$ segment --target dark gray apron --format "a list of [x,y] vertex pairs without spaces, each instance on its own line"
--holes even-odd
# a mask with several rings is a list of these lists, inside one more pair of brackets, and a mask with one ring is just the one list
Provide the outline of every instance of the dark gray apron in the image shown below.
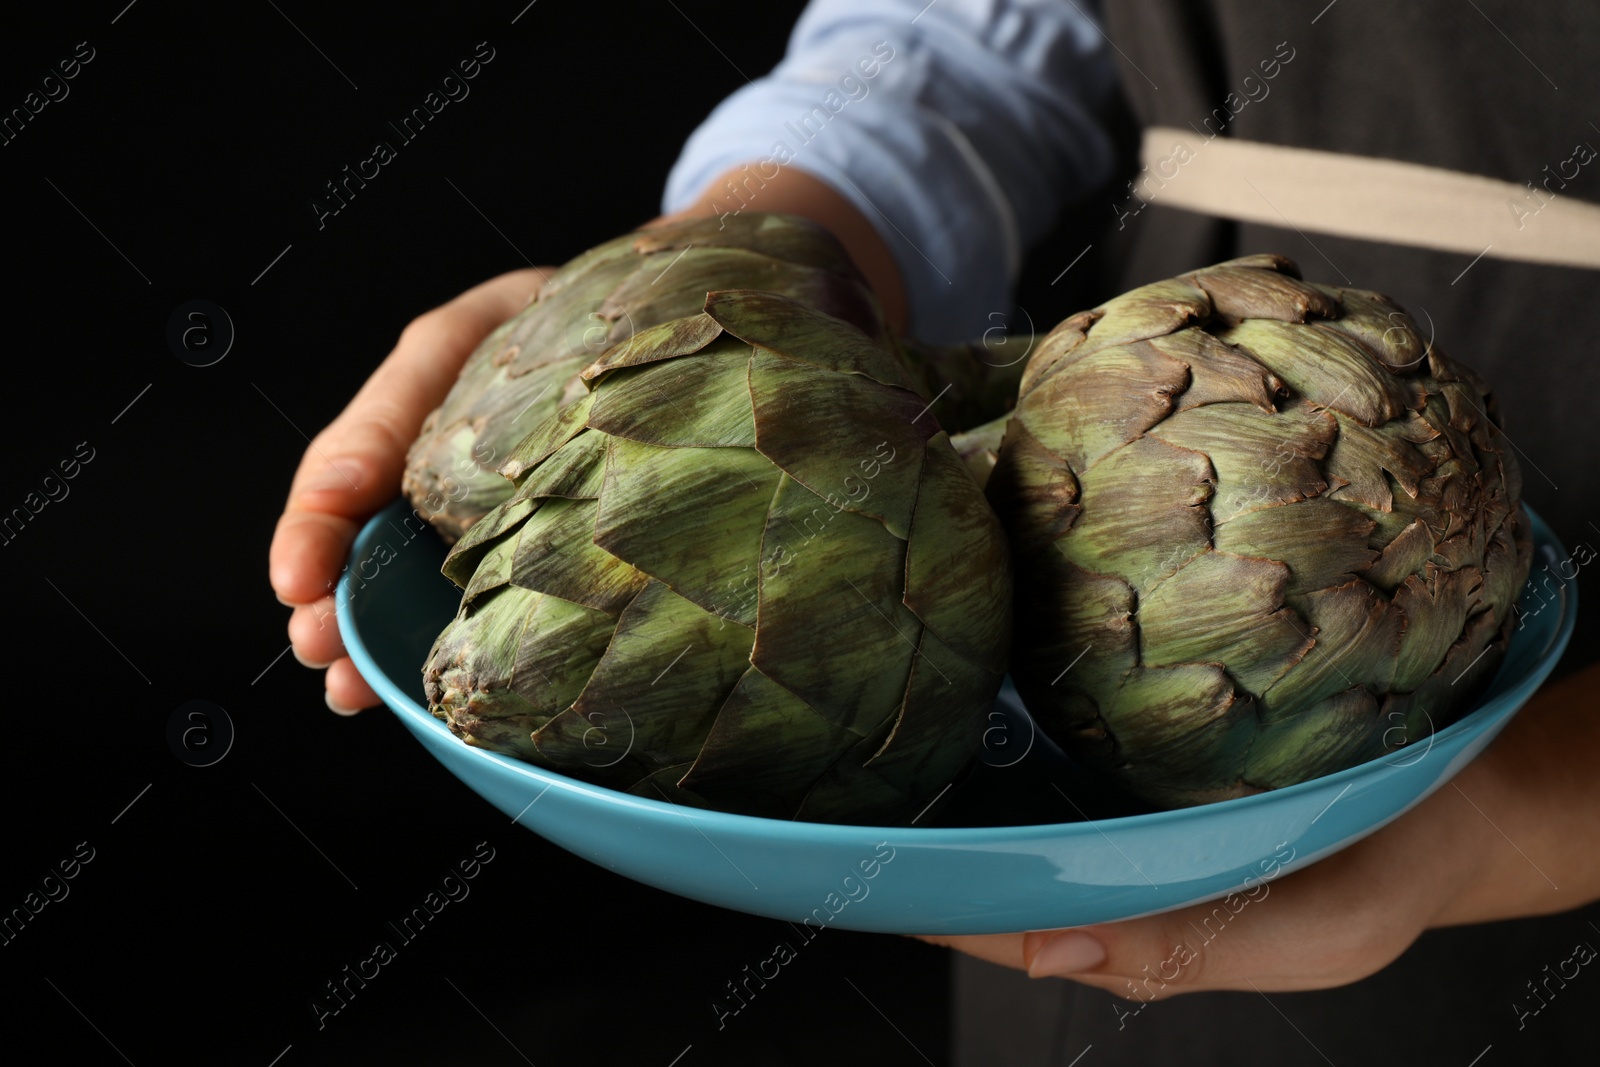
[[[1316,0],[1295,4],[1240,0],[1105,0],[1103,15],[1129,105],[1141,126],[1165,126],[1282,145],[1388,158],[1539,186],[1520,209],[1529,212],[1548,194],[1600,203],[1600,158],[1580,166],[1571,162],[1576,144],[1600,145],[1600,3],[1517,4],[1506,0]],[[1549,980],[1580,941],[1600,948],[1600,905],[1557,916],[1429,932],[1385,971],[1352,986],[1311,993],[1199,993],[1149,1005],[1132,1018],[1119,998],[1066,981],[1035,980],[962,957],[956,964],[956,1064],[1114,1066],[1176,1063],[1186,1067],[1304,1064],[1484,1066],[1591,1061],[1599,1036],[1600,972]],[[1534,264],[1222,220],[1130,197],[1125,186],[1106,208],[1107,231],[1088,235],[1123,265],[1119,290],[1245,253],[1275,250],[1293,257],[1310,280],[1379,290],[1436,325],[1439,347],[1482,373],[1495,387],[1508,433],[1522,454],[1526,498],[1570,549],[1600,544],[1600,272]],[[1560,671],[1594,662],[1600,641],[1600,602],[1593,593]]]

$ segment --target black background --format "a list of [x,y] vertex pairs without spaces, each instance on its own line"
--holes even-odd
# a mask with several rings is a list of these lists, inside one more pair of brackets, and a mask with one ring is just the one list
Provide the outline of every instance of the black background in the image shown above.
[[[9,731],[3,748],[6,827],[0,909],[9,912],[84,841],[95,858],[1,950],[7,1043],[74,1063],[671,1064],[944,1063],[947,1052],[947,960],[942,951],[904,938],[828,932],[720,1031],[709,1004],[724,982],[767,955],[788,927],[651,891],[573,857],[505,819],[443,769],[382,709],[343,719],[323,708],[320,677],[285,655],[287,614],[267,586],[267,549],[297,458],[388,350],[409,318],[506,269],[561,261],[656,214],[665,175],[684,138],[718,100],[777,61],[800,4],[503,2],[420,5],[195,4],[110,0],[33,21],[11,16],[0,44],[0,111],[8,112],[86,40],[95,57],[0,153],[6,305],[3,362],[7,428],[0,508],[18,507],[85,441],[95,458],[0,551],[8,596]],[[450,105],[321,230],[310,204],[346,164],[353,166],[481,40],[495,50],[465,99]],[[320,1030],[310,1002],[485,840],[496,856],[455,902]],[[165,339],[172,311],[193,298],[221,305],[237,332],[227,357],[207,368],[182,362]],[[173,711],[191,699],[222,706],[237,732],[226,758],[207,768],[181,763],[166,738]]]

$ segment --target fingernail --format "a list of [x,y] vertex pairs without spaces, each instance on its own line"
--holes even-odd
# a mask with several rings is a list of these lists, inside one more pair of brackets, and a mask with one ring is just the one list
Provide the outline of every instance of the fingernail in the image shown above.
[[1082,972],[1098,965],[1106,959],[1106,950],[1098,940],[1087,934],[1077,931],[1066,931],[1045,942],[1036,953],[1029,967],[1030,977],[1065,976]]
[[325,692],[325,703],[329,710],[337,714],[344,716],[350,716],[358,713],[362,709],[354,708],[347,708],[337,703],[334,699],[331,693]]
[[326,662],[315,662],[308,659],[303,656],[298,649],[292,649],[293,657],[302,665],[311,669],[325,669],[330,666],[332,661]]
[[366,463],[354,457],[339,457],[331,460],[305,477],[298,489],[298,493],[305,493],[334,490],[360,490],[366,483]]

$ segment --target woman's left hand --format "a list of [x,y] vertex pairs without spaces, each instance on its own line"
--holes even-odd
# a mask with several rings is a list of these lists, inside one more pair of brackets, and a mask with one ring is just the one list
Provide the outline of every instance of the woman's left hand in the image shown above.
[[1039,977],[1067,977],[1141,1002],[1203,990],[1299,991],[1345,985],[1372,974],[1393,961],[1427,928],[1565,911],[1600,896],[1600,861],[1592,844],[1600,835],[1600,789],[1591,770],[1600,758],[1600,717],[1595,707],[1600,668],[1591,667],[1540,691],[1487,751],[1418,806],[1380,831],[1308,868],[1260,883],[1223,899],[1141,919],[1070,929],[1014,934],[923,938]]

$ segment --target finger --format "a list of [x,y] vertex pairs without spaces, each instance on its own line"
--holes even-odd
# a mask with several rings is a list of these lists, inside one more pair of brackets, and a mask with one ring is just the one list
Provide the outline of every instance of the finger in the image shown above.
[[345,656],[346,652],[339,632],[336,614],[335,597],[327,596],[311,604],[297,607],[292,614],[288,626],[288,633],[296,659],[306,666],[320,669]]
[[296,605],[310,603],[329,592],[360,522],[390,500],[398,490],[406,452],[427,413],[443,400],[467,356],[493,328],[516,312],[538,288],[543,273],[525,269],[500,276],[423,315],[407,326],[394,350],[334,421],[313,439],[297,471],[269,553],[270,581],[281,601]]
[[270,581],[279,600],[291,606],[309,605],[333,592],[338,575],[345,564],[349,549],[359,528],[358,522],[336,515],[291,508],[280,517],[269,552]]
[[328,668],[325,683],[325,701],[329,709],[339,714],[350,715],[364,708],[375,706],[382,702],[361,676],[350,659],[342,658],[337,660]]

